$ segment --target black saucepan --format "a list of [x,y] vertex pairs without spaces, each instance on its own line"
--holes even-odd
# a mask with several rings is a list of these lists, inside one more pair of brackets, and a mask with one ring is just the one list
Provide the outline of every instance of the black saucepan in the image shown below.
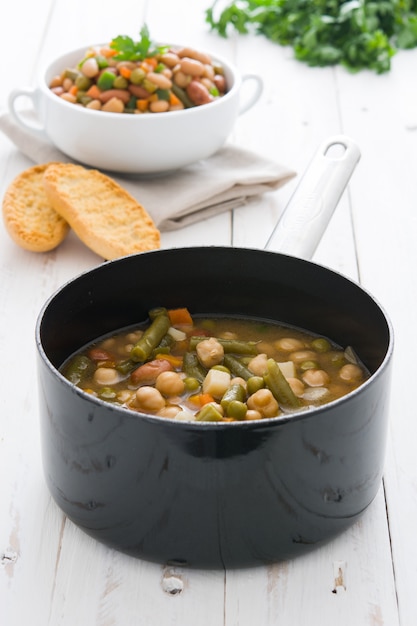
[[[218,247],[196,247],[155,251],[107,262],[70,281],[51,297],[40,312],[36,332],[38,354],[42,453],[47,484],[57,504],[75,524],[97,539],[124,552],[153,561],[178,563],[199,567],[233,567],[263,564],[293,557],[321,544],[354,523],[372,502],[380,485],[384,462],[393,343],[393,331],[388,317],[373,297],[358,284],[325,267],[297,257],[265,250]],[[157,306],[188,307],[192,313],[239,314],[289,323],[329,337],[343,346],[351,345],[372,374],[369,380],[354,392],[323,407],[285,417],[238,423],[186,423],[133,412],[105,403],[73,387],[57,370],[70,354],[98,336],[145,319],[150,308]],[[312,242],[322,228],[314,226],[323,213],[321,205],[336,204],[342,190],[331,182],[343,158],[336,157],[294,210],[295,227],[287,213],[273,238],[285,247],[289,232],[298,233],[300,206],[310,205],[310,226],[302,228]],[[351,150],[348,140],[340,139],[337,143]]]

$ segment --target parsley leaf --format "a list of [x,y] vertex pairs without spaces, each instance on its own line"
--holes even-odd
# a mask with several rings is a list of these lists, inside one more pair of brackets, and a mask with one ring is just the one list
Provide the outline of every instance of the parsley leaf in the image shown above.
[[113,57],[117,60],[139,61],[154,56],[159,53],[162,53],[169,48],[166,46],[156,46],[150,38],[149,31],[145,24],[140,31],[140,40],[135,42],[131,37],[124,35],[119,35],[113,39],[110,45],[111,48],[117,51],[117,54]]
[[279,44],[292,46],[296,58],[312,66],[324,66],[340,64],[353,72],[363,69],[370,69],[378,73],[390,71],[392,56],[400,49],[417,47],[417,0],[237,0],[229,3],[215,17],[216,0],[211,7],[206,10],[206,21],[220,36],[227,37],[231,28],[243,35],[249,33],[259,34]]

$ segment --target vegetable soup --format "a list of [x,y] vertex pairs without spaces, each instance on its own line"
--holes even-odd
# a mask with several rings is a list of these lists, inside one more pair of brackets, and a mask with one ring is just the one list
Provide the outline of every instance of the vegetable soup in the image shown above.
[[186,308],[173,309],[157,308],[149,311],[149,321],[100,338],[70,357],[61,368],[63,375],[81,389],[101,399],[135,411],[183,421],[219,422],[262,419],[280,416],[322,405],[348,394],[369,378],[369,373],[350,347],[342,348],[327,338],[285,325],[253,319],[192,316]]

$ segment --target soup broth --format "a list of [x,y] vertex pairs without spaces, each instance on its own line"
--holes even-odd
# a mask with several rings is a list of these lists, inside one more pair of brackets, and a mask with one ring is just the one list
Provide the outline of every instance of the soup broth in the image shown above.
[[349,393],[369,378],[369,374],[351,347],[342,348],[326,337],[318,336],[305,330],[271,322],[251,319],[192,316],[186,308],[170,310],[159,308],[151,310],[147,322],[98,339],[71,356],[61,368],[63,375],[84,391],[104,400],[138,412],[184,421],[219,422],[263,419],[282,416],[328,403]]

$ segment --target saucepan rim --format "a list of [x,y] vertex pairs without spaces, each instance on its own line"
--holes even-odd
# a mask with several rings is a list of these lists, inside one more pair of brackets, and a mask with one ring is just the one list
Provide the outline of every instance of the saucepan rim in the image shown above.
[[271,425],[312,419],[319,414],[327,413],[361,395],[366,392],[367,388],[379,377],[392,357],[394,346],[394,330],[392,322],[384,307],[370,291],[358,282],[327,266],[317,262],[296,257],[290,257],[299,262],[314,266],[320,270],[324,270],[359,289],[374,303],[379,310],[387,326],[388,345],[382,362],[371,376],[358,387],[344,396],[317,407],[313,407],[274,417],[257,420],[229,422],[206,422],[182,421],[167,417],[161,417],[136,411],[109,403],[85,392],[69,381],[51,362],[43,346],[42,337],[42,326],[45,314],[50,305],[60,293],[82,278],[91,275],[109,265],[121,264],[133,256],[153,255],[172,250],[177,252],[197,250],[235,250],[242,253],[254,251],[267,255],[277,255],[281,257],[287,257],[291,256],[278,252],[270,251],[247,247],[205,246],[193,246],[157,250],[125,256],[120,258],[104,262],[98,266],[84,271],[68,280],[52,293],[43,305],[38,315],[35,330],[36,347],[40,356],[52,374],[58,378],[62,383],[83,400],[99,407],[105,408],[109,413],[114,412],[122,413],[126,418],[132,418],[151,423],[164,424],[171,427],[196,430],[202,432],[207,430],[214,431],[232,428],[249,429],[260,429]]

